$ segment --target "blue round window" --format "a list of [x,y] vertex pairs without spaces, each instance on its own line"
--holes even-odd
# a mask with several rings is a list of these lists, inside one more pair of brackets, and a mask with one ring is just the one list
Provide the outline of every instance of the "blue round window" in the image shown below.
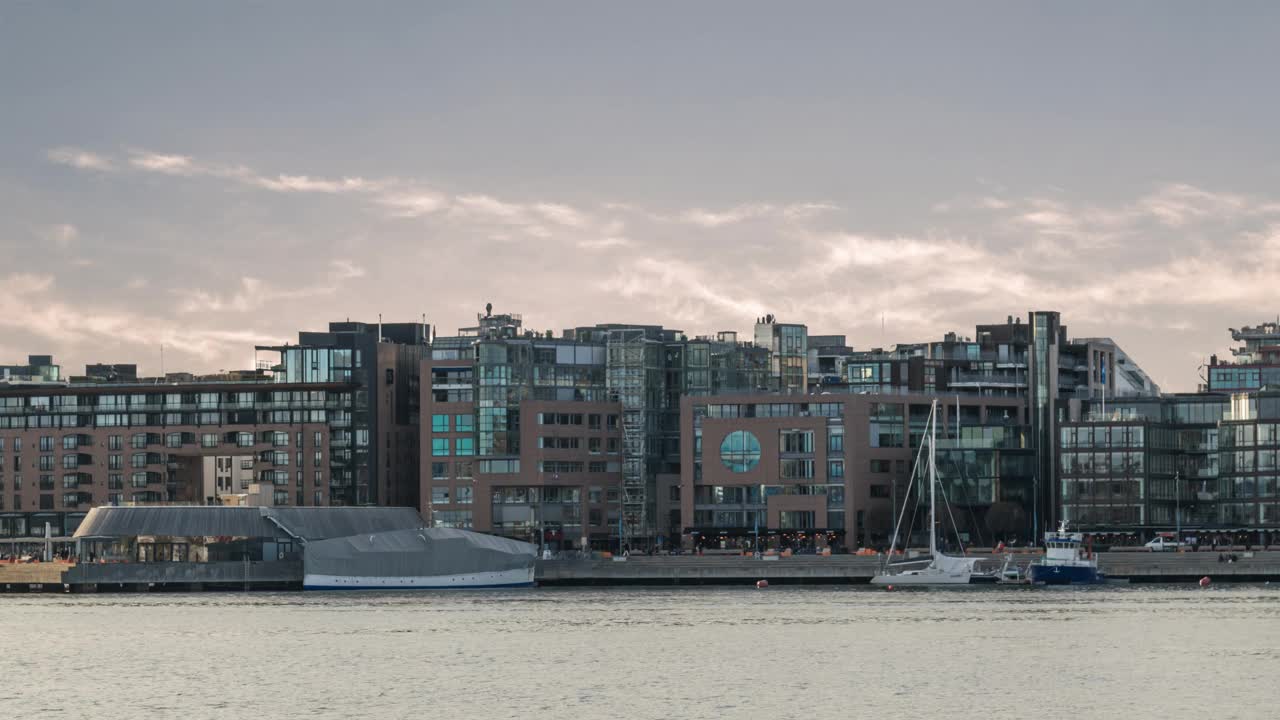
[[740,430],[728,434],[722,442],[720,450],[721,460],[728,469],[736,473],[744,473],[753,469],[759,462],[761,454],[761,447],[757,437],[750,432]]

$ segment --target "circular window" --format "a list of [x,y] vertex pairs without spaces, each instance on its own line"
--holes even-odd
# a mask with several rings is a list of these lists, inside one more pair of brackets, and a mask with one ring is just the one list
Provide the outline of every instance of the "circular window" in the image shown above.
[[736,473],[744,473],[750,471],[759,463],[761,452],[761,446],[755,435],[747,431],[734,431],[725,437],[720,448],[721,460],[728,469]]

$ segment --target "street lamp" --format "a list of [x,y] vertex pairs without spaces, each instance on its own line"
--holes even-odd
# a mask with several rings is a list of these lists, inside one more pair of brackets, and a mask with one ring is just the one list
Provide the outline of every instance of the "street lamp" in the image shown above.
[[1176,530],[1175,541],[1180,544],[1182,540],[1180,518],[1180,472],[1175,470],[1175,526]]

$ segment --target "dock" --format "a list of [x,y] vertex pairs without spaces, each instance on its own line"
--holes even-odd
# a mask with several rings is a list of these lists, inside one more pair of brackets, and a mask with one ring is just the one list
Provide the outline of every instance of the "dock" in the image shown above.
[[[760,558],[722,555],[718,556],[634,556],[623,560],[610,558],[538,560],[536,579],[543,587],[602,586],[691,586],[752,584],[765,579],[772,585],[855,585],[868,583],[880,567],[880,557],[845,555]],[[0,593],[57,592],[61,593],[239,591],[301,591],[303,572],[301,561],[256,561],[244,562],[59,563],[0,564]],[[1217,553],[1169,553],[1115,552],[1099,554],[1099,567],[1108,578],[1136,583],[1193,583],[1206,576],[1218,582],[1280,582],[1280,551],[1235,552],[1237,562],[1219,562]],[[982,570],[1001,566],[1003,556],[986,556]],[[1024,567],[1038,557],[1030,554],[1014,555],[1016,563]]]
[[[676,585],[734,585],[766,580],[771,584],[866,584],[877,573],[882,559],[876,556],[833,555],[762,558],[735,556],[633,556],[625,560],[605,559],[540,560],[537,577],[542,586]],[[1218,554],[1209,552],[1189,553],[1118,552],[1099,554],[1099,567],[1108,578],[1136,583],[1195,582],[1206,575],[1214,580],[1244,582],[1280,581],[1280,551],[1237,552],[1237,562],[1218,562]],[[1003,562],[1003,556],[987,555],[979,569],[997,569]],[[1014,556],[1014,563],[1024,567],[1039,556],[1029,553]]]

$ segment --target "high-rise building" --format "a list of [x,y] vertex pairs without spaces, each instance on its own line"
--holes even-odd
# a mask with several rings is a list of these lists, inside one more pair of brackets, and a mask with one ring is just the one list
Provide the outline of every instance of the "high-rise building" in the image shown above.
[[338,382],[355,384],[354,402],[349,412],[336,418],[333,454],[335,465],[329,494],[333,504],[413,506],[419,503],[418,452],[419,435],[420,363],[426,352],[430,327],[424,323],[368,323],[345,321],[329,323],[328,332],[300,332],[298,345],[258,346],[255,351],[277,354],[277,360],[259,360],[259,364],[270,369],[276,382],[289,383]]

